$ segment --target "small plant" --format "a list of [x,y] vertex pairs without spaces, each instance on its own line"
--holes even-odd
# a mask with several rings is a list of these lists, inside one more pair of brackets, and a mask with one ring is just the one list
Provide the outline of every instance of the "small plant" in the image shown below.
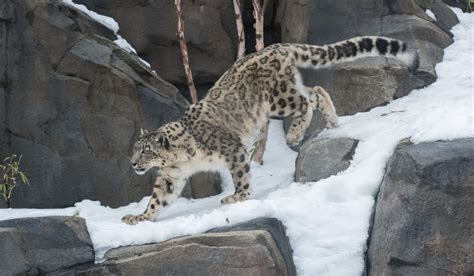
[[0,168],[2,175],[2,179],[0,179],[0,193],[6,201],[8,209],[12,203],[10,201],[13,189],[19,184],[22,183],[29,186],[29,182],[26,176],[20,169],[20,165],[22,157],[21,154],[17,159],[17,155],[13,155],[8,157],[3,160],[3,164],[0,164]]

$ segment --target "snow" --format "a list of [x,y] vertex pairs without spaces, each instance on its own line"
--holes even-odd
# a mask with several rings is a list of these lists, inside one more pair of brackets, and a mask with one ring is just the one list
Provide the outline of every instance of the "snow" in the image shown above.
[[435,15],[431,10],[427,9],[426,10],[425,12],[426,14],[427,15],[434,20],[437,21],[437,19]]
[[64,4],[68,5],[83,12],[96,21],[100,23],[114,32],[117,38],[114,43],[129,53],[135,54],[142,63],[151,68],[150,64],[144,60],[139,57],[135,49],[131,45],[131,44],[118,34],[119,29],[119,25],[113,18],[102,15],[88,9],[85,5],[79,4],[74,3],[73,0],[62,0]]
[[459,9],[454,9],[461,22],[453,30],[455,43],[446,49],[443,62],[437,65],[438,80],[428,87],[411,92],[408,96],[398,99],[383,107],[378,107],[366,112],[340,118],[339,128],[322,132],[321,137],[352,137],[360,140],[350,167],[346,170],[328,178],[314,183],[293,183],[294,162],[297,155],[286,146],[281,121],[271,121],[268,144],[263,166],[252,164],[252,184],[254,192],[251,200],[230,205],[220,205],[220,199],[232,192],[229,172],[224,174],[224,194],[197,200],[180,198],[163,210],[155,222],[144,222],[134,226],[122,224],[119,219],[126,214],[139,214],[145,209],[148,197],[124,207],[112,208],[101,206],[99,202],[85,200],[68,209],[60,210],[16,209],[0,209],[0,220],[29,216],[69,214],[77,213],[85,219],[99,262],[107,250],[119,246],[163,241],[174,237],[200,233],[215,227],[234,224],[263,216],[276,217],[284,223],[293,249],[298,275],[361,275],[364,268],[364,255],[368,234],[370,217],[374,206],[374,197],[383,177],[386,164],[398,143],[407,138],[416,143],[439,140],[449,140],[474,136],[474,63],[472,55],[474,51],[474,15],[462,13]]

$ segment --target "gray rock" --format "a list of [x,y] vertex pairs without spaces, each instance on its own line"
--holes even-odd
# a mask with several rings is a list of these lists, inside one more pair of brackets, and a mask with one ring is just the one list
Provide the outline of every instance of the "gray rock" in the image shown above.
[[41,218],[32,218],[14,219],[0,222],[0,256],[2,256],[2,264],[0,267],[0,273],[4,270],[13,273],[22,273],[35,274],[46,273],[73,266],[86,264],[92,265],[94,261],[94,252],[85,223],[84,219],[76,217],[45,217]]
[[200,172],[191,176],[188,180],[180,196],[187,198],[202,198],[216,195],[222,193],[222,188],[221,186],[222,182],[220,174],[217,172]]
[[288,238],[286,234],[286,229],[282,222],[277,219],[273,218],[265,218],[257,218],[247,222],[242,223],[232,226],[221,227],[210,230],[209,233],[229,232],[236,231],[247,231],[255,229],[264,230],[270,233],[275,241],[277,246],[285,261],[287,269],[287,275],[296,275],[296,269],[293,260],[293,251],[290,243]]
[[430,6],[439,13],[445,28],[427,16],[422,8],[413,0],[369,1],[370,0],[358,1],[344,0],[335,6],[333,1],[327,0],[319,1],[300,0],[296,1],[282,1],[278,6],[275,26],[281,30],[282,42],[292,42],[316,44],[326,44],[362,35],[382,35],[402,39],[418,50],[420,57],[420,67],[415,74],[410,73],[402,64],[380,58],[366,59],[336,66],[326,70],[308,70],[304,72],[305,83],[309,86],[319,85],[325,88],[332,97],[339,115],[346,115],[367,110],[375,106],[383,105],[394,99],[405,95],[413,89],[428,85],[436,80],[435,65],[442,60],[443,49],[453,42],[447,27],[451,26],[456,20],[455,16],[443,3],[437,2]]
[[328,177],[348,168],[352,159],[353,155],[358,144],[358,141],[350,138],[332,138],[324,139],[314,138],[305,142],[301,149],[296,161],[295,172],[295,181],[300,182],[314,182]]
[[151,173],[139,178],[131,169],[129,163],[133,144],[137,138],[139,128],[155,129],[163,124],[176,119],[181,115],[188,103],[179,93],[177,89],[154,74],[135,57],[126,52],[113,43],[116,35],[81,12],[55,1],[6,0],[0,2],[0,16],[5,19],[0,21],[0,109],[0,154],[4,156],[12,153],[24,155],[22,167],[30,181],[30,186],[20,186],[13,192],[12,207],[60,207],[69,206],[85,198],[99,200],[105,205],[118,206],[137,200],[150,193],[152,184]]
[[444,3],[450,6],[459,8],[463,10],[465,12],[471,12],[472,8],[469,2],[469,0],[443,0]]
[[313,86],[317,84],[325,88],[330,95],[336,108],[336,111],[339,116],[346,115],[369,110],[374,106],[385,105],[394,99],[408,94],[414,86],[422,85],[421,81],[409,73],[407,69],[398,62],[384,59],[372,58],[369,58],[352,63],[346,63],[326,69],[317,70],[316,74],[314,70],[304,70],[303,74],[308,86]]
[[24,251],[21,246],[21,240],[17,229],[13,228],[0,228],[0,257],[1,261],[0,270],[0,275],[16,275],[25,274],[29,271],[30,267],[26,256]]
[[[162,243],[137,246],[129,246],[111,250],[106,253],[107,261],[90,268],[75,270],[80,275],[114,275],[118,274],[125,275],[296,275],[290,249],[283,226],[275,219],[259,219],[240,226],[214,230],[210,233],[178,238]],[[279,244],[282,240],[286,244]],[[282,248],[287,251],[282,252]]]
[[368,267],[369,275],[471,275],[474,271],[474,245],[473,241],[474,215],[474,138],[445,142],[441,141],[422,143],[415,145],[403,144],[396,150],[388,164],[386,173],[378,195],[368,252]]
[[459,23],[459,21],[455,13],[441,0],[416,0],[417,4],[425,11],[428,9],[432,11],[436,18],[435,24],[437,23],[440,27],[446,30],[450,30],[453,26]]

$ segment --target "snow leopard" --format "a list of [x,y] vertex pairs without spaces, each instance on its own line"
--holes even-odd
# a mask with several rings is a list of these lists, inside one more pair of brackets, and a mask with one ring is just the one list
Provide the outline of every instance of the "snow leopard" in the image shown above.
[[415,49],[408,47],[406,43],[396,39],[377,36],[363,36],[321,46],[304,44],[281,43],[270,45],[262,50],[240,58],[222,75],[202,100],[189,106],[182,117],[175,121],[166,124],[151,132],[142,132],[133,147],[131,165],[137,174],[143,174],[152,168],[158,168],[157,177],[146,210],[138,215],[127,215],[122,218],[123,223],[132,225],[144,220],[153,220],[159,211],[180,195],[187,177],[198,171],[226,168],[231,172],[235,192],[220,201],[224,204],[228,204],[248,200],[251,194],[250,171],[250,156],[247,146],[250,140],[256,136],[270,117],[292,117],[292,122],[287,132],[286,139],[288,145],[296,145],[302,140],[313,115],[313,109],[319,109],[326,118],[329,127],[337,127],[337,115],[329,94],[322,87],[307,87],[303,83],[299,68],[322,68],[366,57],[380,57],[398,59],[412,72],[418,68],[418,56]]

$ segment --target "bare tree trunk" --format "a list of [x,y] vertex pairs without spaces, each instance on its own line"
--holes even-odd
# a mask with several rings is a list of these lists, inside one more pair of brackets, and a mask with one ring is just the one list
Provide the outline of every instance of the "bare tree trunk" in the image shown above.
[[[253,13],[255,20],[256,44],[256,51],[261,51],[264,47],[263,27],[264,23],[264,11],[266,6],[265,4],[269,1],[261,0],[252,0],[254,9]],[[266,146],[269,124],[269,120],[267,122],[260,132],[258,139],[255,146],[254,158],[254,162],[263,165],[263,156]]]
[[238,34],[239,44],[237,59],[238,59],[242,58],[245,54],[246,49],[245,48],[245,36],[242,17],[241,11],[242,13],[240,0],[233,0],[234,8],[236,19],[237,30]]
[[188,51],[184,35],[184,23],[181,11],[181,0],[175,0],[176,9],[178,20],[178,30],[177,34],[182,54],[183,64],[191,97],[193,104],[198,102],[197,94],[192,75],[191,69],[189,65],[189,60]]

